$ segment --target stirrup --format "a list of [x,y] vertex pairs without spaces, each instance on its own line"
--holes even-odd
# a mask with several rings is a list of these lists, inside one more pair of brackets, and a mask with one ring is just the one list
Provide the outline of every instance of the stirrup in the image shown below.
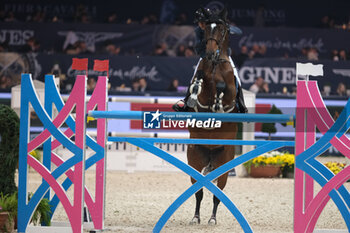
[[[185,102],[184,100],[179,100],[179,101],[175,103],[172,107],[173,110],[177,112],[186,112],[188,111],[188,107]],[[183,104],[183,106],[181,106],[180,107],[179,102],[182,102]]]

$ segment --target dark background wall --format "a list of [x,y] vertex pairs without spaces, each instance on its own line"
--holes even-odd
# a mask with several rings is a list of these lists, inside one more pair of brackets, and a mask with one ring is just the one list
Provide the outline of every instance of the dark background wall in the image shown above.
[[89,15],[95,20],[99,22],[103,22],[109,13],[116,12],[119,20],[123,21],[129,18],[137,20],[141,20],[144,15],[153,14],[160,18],[165,23],[170,23],[175,20],[178,15],[182,13],[186,13],[188,23],[191,23],[193,19],[193,14],[199,6],[203,6],[213,8],[221,8],[226,5],[229,9],[229,18],[238,25],[245,26],[252,26],[258,8],[263,7],[266,26],[310,27],[319,26],[322,17],[328,15],[335,20],[335,23],[340,24],[349,21],[350,1],[346,0],[324,0],[320,1],[316,0],[310,0],[306,1],[298,0],[292,1],[270,0],[265,0],[261,1],[257,0],[231,1],[219,0],[221,1],[201,1],[197,0],[191,1],[160,0],[144,1],[129,0],[127,1],[113,1],[83,0],[79,1],[57,0],[46,1],[44,0],[28,1],[20,0],[2,0],[0,6],[1,9],[10,10],[16,13],[23,13],[22,17],[25,18],[27,13],[34,12],[39,9],[43,10],[49,15],[56,15],[58,14],[64,18],[69,19],[75,11],[79,4],[83,4],[89,8]]

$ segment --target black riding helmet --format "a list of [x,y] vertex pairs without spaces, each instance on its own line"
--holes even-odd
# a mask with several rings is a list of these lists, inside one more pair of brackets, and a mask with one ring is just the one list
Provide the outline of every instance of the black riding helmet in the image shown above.
[[211,11],[210,9],[201,7],[202,8],[200,8],[195,12],[195,16],[194,23],[203,22],[207,20],[210,16],[211,15]]

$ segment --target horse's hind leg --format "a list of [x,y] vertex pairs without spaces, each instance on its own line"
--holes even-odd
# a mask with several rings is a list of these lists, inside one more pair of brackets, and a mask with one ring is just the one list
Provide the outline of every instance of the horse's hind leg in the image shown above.
[[[205,166],[209,163],[209,158],[205,155],[205,151],[202,150],[200,146],[190,145],[188,147],[187,154],[188,164],[198,171],[201,172]],[[203,189],[200,189],[195,195],[196,201],[195,214],[190,223],[191,224],[199,224],[200,222],[200,208],[201,202],[203,198]],[[197,181],[191,177],[191,183],[193,184]]]
[[[226,163],[234,158],[234,147],[232,146],[225,146],[224,151],[215,155],[215,159],[212,160],[211,163],[215,169]],[[220,202],[220,201],[214,194],[213,199],[213,208],[212,215],[207,224],[214,225],[217,223],[216,216],[218,206]],[[228,176],[228,172],[218,178],[217,185],[222,191],[226,185]]]

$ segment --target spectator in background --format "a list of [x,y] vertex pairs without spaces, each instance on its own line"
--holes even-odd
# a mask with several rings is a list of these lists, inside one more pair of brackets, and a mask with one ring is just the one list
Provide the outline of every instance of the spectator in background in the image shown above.
[[38,10],[33,16],[31,19],[31,21],[36,22],[44,22],[46,17],[46,16],[45,12]]
[[239,68],[242,67],[243,63],[249,58],[248,54],[248,50],[247,46],[243,45],[240,50],[240,52],[236,58],[235,60],[237,65]]
[[14,14],[11,10],[10,12],[8,12],[4,20],[6,22],[14,22],[18,20],[16,19]]
[[109,14],[106,21],[108,21],[106,22],[111,24],[114,23],[114,24],[118,23],[118,21],[117,14],[114,12],[113,12]]
[[26,44],[22,46],[19,50],[19,52],[24,53],[34,52],[38,52],[39,48],[40,48],[40,44],[34,37],[30,37],[26,42]]
[[331,92],[331,86],[329,85],[324,85],[323,87],[322,96],[329,96]]
[[158,19],[156,15],[154,14],[149,14],[151,15],[144,16],[141,21],[140,23],[144,25],[147,24],[156,24],[158,23]]
[[343,49],[339,51],[339,60],[342,61],[346,61],[347,59],[346,51]]
[[0,52],[7,52],[8,50],[8,42],[6,41],[2,42],[4,43],[0,43]]
[[111,55],[119,55],[121,50],[121,49],[118,45],[118,47],[111,41],[107,41],[103,52],[108,54]]
[[11,88],[12,86],[11,79],[10,77],[6,75],[2,75],[0,78],[0,90],[7,90]]
[[131,91],[136,92],[138,92],[140,88],[140,84],[139,79],[136,78],[132,80],[132,84]]
[[59,22],[63,22],[63,20],[61,19],[56,15],[52,17],[51,22],[55,23]]
[[256,55],[258,56],[260,55],[257,55],[259,52],[259,45],[255,43],[254,43],[249,53],[249,55],[248,53],[250,59],[254,58]]
[[270,92],[269,90],[269,86],[267,82],[263,82],[262,89],[261,88],[261,93],[265,93],[266,94]]
[[149,24],[158,24],[159,23],[158,20],[157,16],[154,14],[150,14],[149,17]]
[[263,44],[264,45],[260,45],[259,48],[258,53],[259,57],[265,57],[267,49],[267,47]]
[[187,47],[185,50],[185,57],[193,57],[195,55],[193,50],[191,49],[193,48]]
[[346,89],[346,88],[345,84],[341,82],[340,84],[339,82],[336,92],[336,94],[340,96],[347,96]]
[[188,23],[187,20],[187,15],[184,13],[180,13],[177,18],[175,22],[175,25],[186,25]]
[[5,10],[1,9],[0,10],[0,22],[3,22],[4,21],[6,17],[6,13]]
[[60,83],[59,84],[59,88],[63,90],[64,89],[66,89],[66,81],[67,83],[66,75],[62,73],[61,69],[58,63],[54,64],[51,70],[51,74],[52,74],[56,77],[54,78],[59,78]]
[[256,94],[264,91],[263,90],[264,79],[260,76],[255,79],[255,83],[249,88],[249,92],[250,91]]
[[90,23],[90,18],[88,14],[87,13],[83,13],[81,16],[79,21],[82,23],[86,24]]
[[150,18],[148,16],[144,16],[141,21],[140,23],[143,25],[148,24],[150,24]]
[[331,26],[329,25],[330,19],[328,15],[326,15],[322,17],[320,25],[320,28],[328,28]]
[[147,85],[147,81],[145,77],[141,77],[139,80],[139,84],[140,86],[139,90],[140,92],[144,92],[149,91],[149,89]]
[[90,51],[88,51],[86,44],[84,41],[76,41],[74,45],[66,50],[66,54],[74,55],[83,54],[90,54]]
[[289,59],[289,53],[288,52],[284,52],[284,55],[283,53],[282,59]]
[[93,91],[95,89],[96,85],[96,80],[94,78],[90,77],[89,76],[87,83],[87,90],[89,91]]
[[153,53],[153,55],[158,56],[167,56],[167,52],[166,51],[167,47],[166,43],[161,43],[163,44],[158,44],[155,49]]
[[257,27],[263,27],[265,26],[265,22],[264,15],[265,9],[264,5],[260,5],[256,10],[255,13],[254,26]]
[[125,23],[129,25],[133,24],[137,24],[139,23],[135,20],[131,18],[128,18]]
[[81,4],[80,4],[76,7],[76,11],[74,17],[74,18],[76,22],[82,22],[84,20],[86,20],[82,18],[84,18],[83,15],[86,15],[87,17],[87,7],[85,5]]
[[178,79],[174,78],[171,82],[167,90],[168,91],[174,92],[178,91],[178,86],[179,82]]
[[120,86],[116,87],[116,91],[127,92],[131,91],[131,88],[130,87],[126,87],[125,83],[122,83]]
[[301,50],[301,54],[299,58],[302,59],[307,59],[307,56],[309,49],[308,47],[303,47]]
[[329,27],[331,28],[335,28],[336,24],[335,26],[335,19],[331,17],[329,21]]
[[339,54],[338,50],[334,49],[333,51],[332,49],[331,59],[334,61],[339,61]]
[[185,56],[185,52],[186,48],[185,45],[181,44],[180,44],[177,49],[176,54],[176,56],[181,57]]
[[316,61],[319,60],[318,57],[319,56],[318,52],[316,48],[310,48],[308,52],[307,53],[307,59],[312,61]]

